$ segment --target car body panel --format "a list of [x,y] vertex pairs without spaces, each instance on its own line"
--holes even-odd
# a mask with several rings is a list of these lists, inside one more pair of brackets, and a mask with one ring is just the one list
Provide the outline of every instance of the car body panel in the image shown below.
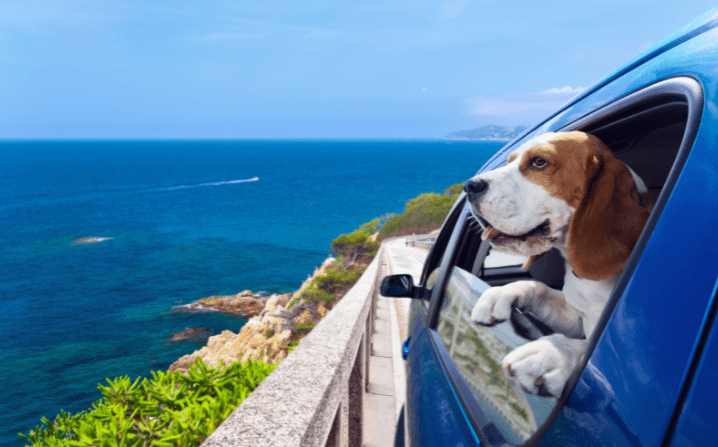
[[[686,27],[691,39],[666,40],[647,53],[651,58],[640,56],[593,89],[570,103],[543,123],[506,146],[487,162],[479,172],[493,169],[503,164],[510,153],[531,136],[560,129],[629,94],[661,80],[678,76],[689,76],[699,81],[704,93],[701,122],[686,162],[644,249],[575,388],[539,445],[545,446],[578,445],[585,446],[600,445],[663,446],[666,434],[675,433],[674,441],[685,439],[696,445],[716,445],[716,431],[705,425],[713,401],[704,396],[716,396],[715,385],[718,374],[718,335],[711,331],[709,341],[705,343],[713,321],[709,314],[714,299],[718,266],[714,260],[718,237],[715,227],[718,217],[718,152],[715,145],[718,140],[718,74],[715,69],[718,58],[718,31],[715,27],[718,10]],[[415,445],[477,445],[476,435],[457,398],[426,324],[426,313],[423,308],[412,312],[411,331],[412,340],[407,366],[408,381],[407,411],[410,437]],[[697,372],[693,370],[705,348],[706,355]],[[696,381],[688,394],[688,381],[695,376]],[[411,307],[424,306],[416,301]],[[685,412],[680,413],[685,398]]]
[[[672,439],[671,446],[699,447],[710,445],[718,445],[718,435],[715,422],[716,418],[715,406],[718,401],[718,345],[718,329],[714,324],[707,338],[705,350],[695,373],[695,377],[685,403],[680,412],[680,417],[675,428],[675,433]],[[712,305],[713,311],[709,318],[715,319],[717,304],[714,299]]]
[[[411,384],[407,389],[406,409],[408,433],[412,445],[472,446],[477,445],[479,441],[469,423],[452,387],[446,385],[446,372],[443,368],[428,330],[423,330],[411,334],[410,353],[407,359],[407,383]],[[411,307],[422,306],[415,299]],[[423,309],[415,309],[420,314]]]

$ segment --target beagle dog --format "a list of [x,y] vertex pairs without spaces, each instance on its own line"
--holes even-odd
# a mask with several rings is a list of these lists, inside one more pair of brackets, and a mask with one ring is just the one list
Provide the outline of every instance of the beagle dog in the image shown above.
[[513,306],[530,313],[556,332],[517,347],[504,357],[502,366],[508,377],[533,394],[560,396],[569,376],[577,365],[606,303],[649,216],[652,206],[649,200],[650,193],[641,179],[626,165],[615,157],[610,149],[596,137],[582,132],[573,131],[564,133],[547,133],[525,143],[509,156],[505,166],[473,177],[464,184],[473,215],[483,227],[482,240],[489,240],[493,247],[528,257],[523,270],[553,247],[558,248],[567,263],[563,291],[554,290],[537,281],[517,281],[503,286],[490,288],[482,294],[472,311],[472,323],[489,326],[509,319]]

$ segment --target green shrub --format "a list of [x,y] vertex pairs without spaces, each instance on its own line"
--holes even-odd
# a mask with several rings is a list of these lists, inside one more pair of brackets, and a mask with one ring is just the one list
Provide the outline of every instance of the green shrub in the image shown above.
[[358,231],[362,232],[368,235],[372,235],[380,229],[382,225],[382,218],[376,218],[371,221],[361,225]]
[[296,329],[300,331],[304,330],[308,331],[312,329],[316,326],[316,324],[312,322],[302,322],[304,323],[299,323],[296,327]]
[[327,305],[334,301],[338,294],[347,290],[357,282],[366,267],[346,267],[339,260],[334,265],[326,270],[325,274],[315,277],[310,284],[302,293],[300,296],[313,301],[321,302]]
[[234,363],[221,370],[205,365],[199,357],[186,376],[178,372],[172,373],[152,371],[153,380],[137,378],[133,383],[128,376],[107,380],[109,386],[97,385],[104,397],[93,404],[92,409],[71,415],[62,411],[52,423],[46,418],[41,419],[42,424],[27,434],[18,434],[34,447],[130,446],[134,447],[165,446],[189,447],[201,444],[224,420],[273,370],[277,365],[251,360],[245,363]]
[[265,332],[265,338],[268,339],[274,336],[275,335],[275,331],[270,329],[267,329]]
[[462,193],[463,189],[463,183],[459,183],[454,185],[453,185],[446,189],[442,194],[442,196],[449,197],[453,197],[455,200]]
[[288,310],[293,309],[291,308],[299,302],[299,297],[295,297],[289,302],[286,308]]
[[373,256],[376,254],[380,244],[374,241],[370,238],[370,234],[360,229],[348,234],[343,234],[332,241],[331,250],[338,258],[342,258],[343,262],[346,266],[350,265],[355,262],[360,255]]
[[407,202],[405,211],[401,215],[395,216],[388,220],[380,231],[377,239],[382,240],[388,237],[409,235],[414,234],[425,234],[430,232],[439,228],[448,214],[455,202],[458,196],[461,192],[462,184],[456,184],[444,191],[442,195],[434,193],[425,193]]

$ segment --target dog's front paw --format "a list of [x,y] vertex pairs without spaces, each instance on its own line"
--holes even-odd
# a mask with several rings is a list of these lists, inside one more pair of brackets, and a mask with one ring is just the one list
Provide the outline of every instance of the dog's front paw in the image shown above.
[[571,340],[561,335],[550,335],[525,344],[516,348],[504,357],[502,366],[506,374],[512,381],[516,382],[527,392],[534,394],[559,397],[585,346],[585,340]]
[[471,321],[475,324],[490,326],[506,320],[510,317],[513,304],[518,301],[521,291],[511,287],[512,283],[505,286],[493,287],[486,290],[479,298],[471,313]]

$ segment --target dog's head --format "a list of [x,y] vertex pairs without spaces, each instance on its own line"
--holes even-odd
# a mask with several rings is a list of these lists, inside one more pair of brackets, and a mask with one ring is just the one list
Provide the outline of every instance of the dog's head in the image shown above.
[[531,257],[524,268],[555,245],[567,247],[569,265],[581,277],[597,280],[607,278],[621,272],[649,215],[648,191],[641,179],[612,153],[597,137],[581,132],[574,131],[565,133],[548,133],[527,142],[510,155],[505,166],[473,177],[464,184],[473,214],[485,228],[481,238],[491,240],[492,245]]

